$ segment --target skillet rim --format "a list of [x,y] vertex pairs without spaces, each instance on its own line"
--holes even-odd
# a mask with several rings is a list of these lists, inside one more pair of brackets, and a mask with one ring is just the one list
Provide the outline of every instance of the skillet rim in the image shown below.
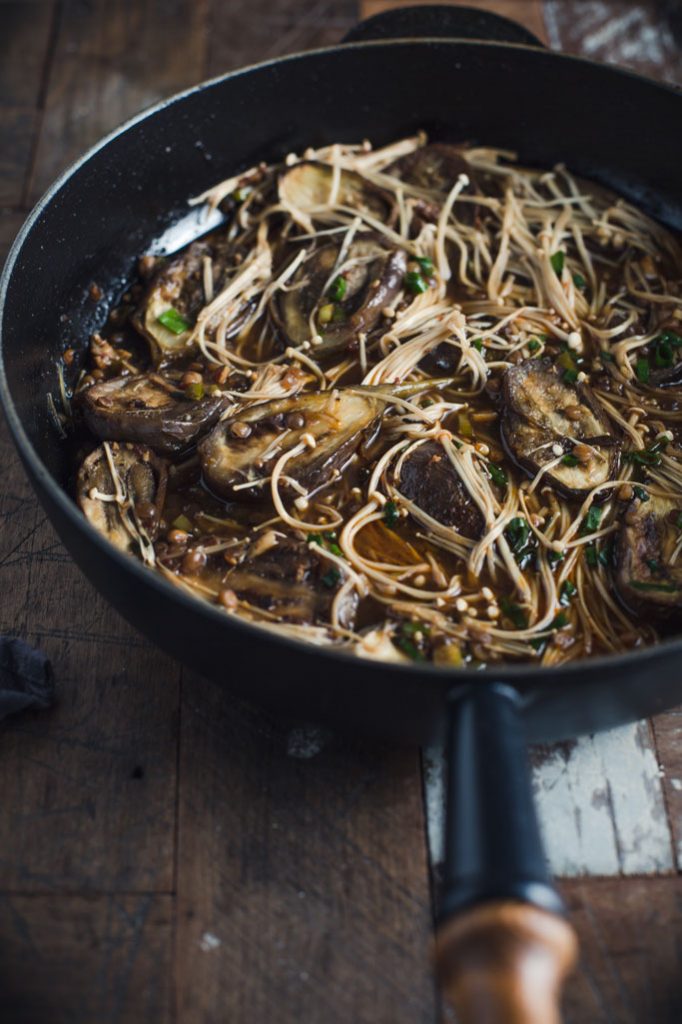
[[[358,664],[358,655],[334,647],[317,645],[272,631],[236,616],[229,616],[210,603],[201,601],[147,568],[135,558],[118,550],[90,524],[66,490],[56,482],[30,441],[17,411],[7,379],[3,331],[6,297],[15,266],[25,240],[42,214],[66,183],[96,154],[132,128],[178,102],[218,84],[264,69],[331,53],[386,47],[401,47],[414,45],[516,50],[532,54],[536,58],[577,63],[623,78],[631,78],[681,99],[682,86],[657,81],[630,69],[527,44],[443,37],[407,37],[392,39],[374,39],[316,48],[250,64],[208,79],[150,105],[114,128],[62,171],[32,208],[10,248],[0,279],[0,400],[13,442],[22,461],[28,464],[28,476],[33,487],[33,476],[77,531],[84,531],[105,556],[113,559],[124,570],[131,572],[142,585],[148,585],[169,599],[175,599],[190,610],[209,617],[219,628],[236,629],[253,641],[264,636],[302,655],[338,659],[350,666]],[[575,685],[585,673],[585,687],[592,685],[585,667],[606,673],[630,664],[642,671],[650,660],[682,653],[681,635],[647,647],[617,654],[583,658],[557,666],[545,667],[528,662],[504,663],[481,669],[450,669],[426,663],[406,664],[362,658],[363,668],[369,672],[388,671],[402,677],[418,674],[433,683],[441,683],[448,678],[465,683],[475,680],[491,683],[502,678],[519,686],[525,697],[532,696],[542,676]]]

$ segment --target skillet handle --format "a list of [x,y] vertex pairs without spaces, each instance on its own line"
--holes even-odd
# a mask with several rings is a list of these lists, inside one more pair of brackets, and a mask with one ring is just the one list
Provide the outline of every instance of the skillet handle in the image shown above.
[[560,1024],[559,998],[562,982],[577,960],[577,937],[563,916],[564,907],[549,874],[532,797],[519,694],[509,686],[482,682],[453,691],[450,702],[446,831],[446,849],[440,919],[434,954],[436,970],[442,987],[455,1008],[459,1024]]
[[384,39],[409,39],[432,38],[467,39],[492,42],[500,42],[543,47],[543,43],[529,30],[515,21],[493,12],[476,8],[448,5],[427,5],[400,7],[377,14],[361,22],[350,30],[343,39],[342,43]]

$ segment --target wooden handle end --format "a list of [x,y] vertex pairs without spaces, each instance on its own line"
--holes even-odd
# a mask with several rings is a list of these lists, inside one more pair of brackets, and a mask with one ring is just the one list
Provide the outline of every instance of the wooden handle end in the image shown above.
[[573,929],[563,918],[528,904],[509,902],[492,902],[466,910],[446,922],[437,932],[434,955],[437,975],[445,993],[455,1010],[459,1024],[560,1024],[559,1000],[562,983],[575,964],[577,956],[577,941]]

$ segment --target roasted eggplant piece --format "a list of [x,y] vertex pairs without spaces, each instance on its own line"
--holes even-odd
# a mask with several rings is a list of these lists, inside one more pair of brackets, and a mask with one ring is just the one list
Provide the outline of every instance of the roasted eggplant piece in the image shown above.
[[[341,471],[363,442],[369,438],[378,423],[382,403],[374,397],[349,390],[337,390],[274,401],[248,409],[218,424],[198,447],[204,478],[210,489],[222,497],[239,500],[265,496],[261,486],[249,487],[237,486],[268,477],[279,457],[303,441],[306,450],[287,461],[283,477],[295,481],[309,493],[314,493],[331,481],[335,470]],[[291,489],[286,479],[281,480],[281,489],[285,494]]]
[[478,539],[482,535],[485,524],[483,515],[466,488],[443,448],[436,441],[428,441],[414,449],[403,461],[398,486],[399,492],[430,516],[445,526],[452,527],[461,535],[470,539]]
[[[132,320],[133,326],[150,341],[156,361],[184,356],[190,348],[190,339],[197,315],[207,302],[204,286],[204,257],[210,258],[214,295],[219,292],[232,272],[236,251],[223,240],[203,240],[193,243],[180,255],[166,264],[154,275]],[[237,333],[250,307],[248,302],[238,311],[226,334],[227,339]]]
[[[613,434],[610,422],[587,386],[579,384],[574,386],[563,381],[550,358],[526,360],[506,370],[502,382],[502,440],[511,458],[533,478],[548,462],[558,462],[546,473],[545,480],[567,497],[581,497],[596,487],[617,476],[620,457],[620,444]],[[597,496],[597,500],[605,500],[605,493]]]
[[147,444],[161,454],[168,455],[180,452],[187,448],[212,427],[230,400],[222,394],[209,395],[195,400],[160,376],[152,373],[138,376],[114,378],[95,385],[80,393],[79,401],[87,426],[100,440],[115,440]]
[[[166,463],[143,445],[115,444],[98,446],[82,463],[77,478],[77,501],[89,522],[113,544],[122,551],[138,553],[140,547],[140,526],[151,541],[156,535],[165,500],[167,477]],[[114,500],[117,493],[122,500]]]
[[[341,576],[336,568],[315,554],[315,545],[287,537],[280,537],[276,544],[254,557],[248,551],[243,561],[228,572],[224,580],[224,586],[232,590],[239,600],[277,616],[281,621],[303,624],[329,621],[332,601],[342,582]],[[357,597],[344,604],[344,624],[348,629],[352,627],[357,605]]]
[[278,188],[280,201],[307,218],[324,220],[332,197],[335,205],[349,208],[353,211],[364,212],[386,224],[390,220],[393,212],[394,202],[390,194],[372,184],[356,172],[345,170],[336,173],[333,167],[326,164],[312,161],[303,161],[286,170],[280,178]]
[[634,498],[622,519],[615,550],[617,587],[622,600],[633,609],[648,609],[663,614],[682,607],[682,559],[672,562],[672,556],[682,537],[682,502],[649,494],[649,501]]
[[344,261],[358,260],[336,280],[336,300],[329,292],[330,280],[339,253],[340,245],[325,245],[318,248],[296,272],[287,290],[277,292],[271,304],[272,315],[290,345],[298,346],[311,337],[310,317],[317,308],[313,329],[318,331],[323,340],[313,351],[319,357],[357,348],[359,333],[370,333],[379,318],[382,310],[393,301],[402,288],[407,266],[407,255],[401,250],[390,250],[376,237],[365,237],[353,242],[349,248]]
[[461,174],[465,174],[471,178],[472,170],[461,149],[457,146],[441,143],[433,143],[420,148],[400,158],[388,167],[386,173],[396,176],[407,183],[428,190],[433,190],[443,193],[449,192]]

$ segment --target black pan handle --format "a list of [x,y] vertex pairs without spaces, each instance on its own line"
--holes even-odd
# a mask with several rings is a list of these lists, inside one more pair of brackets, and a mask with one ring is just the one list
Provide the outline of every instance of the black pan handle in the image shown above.
[[397,8],[372,16],[351,29],[341,42],[354,42],[386,39],[433,38],[468,39],[510,43],[542,47],[543,43],[530,31],[516,22],[495,13],[473,8],[447,5],[426,5]]
[[445,864],[440,918],[435,950],[437,975],[462,1024],[560,1024],[559,997],[562,981],[575,963],[577,948],[576,936],[564,916],[564,907],[549,874],[532,795],[519,694],[509,686],[482,682],[453,690],[449,708],[448,775]]

